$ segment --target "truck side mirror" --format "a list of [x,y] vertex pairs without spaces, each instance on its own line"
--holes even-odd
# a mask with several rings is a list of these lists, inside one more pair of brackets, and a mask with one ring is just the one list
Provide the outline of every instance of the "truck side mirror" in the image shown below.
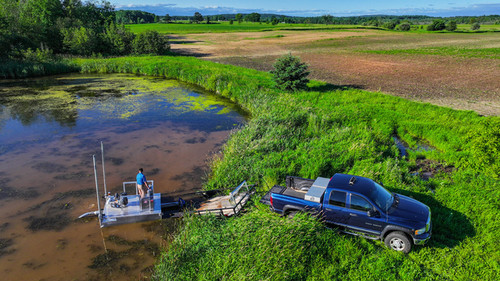
[[372,209],[368,211],[367,212],[367,216],[370,217],[374,217],[379,216],[379,212],[376,210]]

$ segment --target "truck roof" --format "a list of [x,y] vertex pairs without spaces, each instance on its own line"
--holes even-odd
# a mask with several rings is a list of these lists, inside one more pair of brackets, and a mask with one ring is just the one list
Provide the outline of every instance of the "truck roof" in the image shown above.
[[328,184],[328,188],[342,189],[347,191],[356,192],[368,197],[373,189],[375,188],[375,182],[371,179],[359,176],[336,173],[330,180]]

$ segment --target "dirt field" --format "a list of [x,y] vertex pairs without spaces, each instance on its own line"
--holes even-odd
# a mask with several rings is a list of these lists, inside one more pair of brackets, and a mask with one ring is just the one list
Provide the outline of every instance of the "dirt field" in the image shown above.
[[[381,92],[406,98],[464,110],[473,110],[483,115],[500,115],[500,62],[497,58],[496,49],[487,50],[490,55],[481,52],[487,48],[500,48],[500,33],[477,33],[473,34],[453,33],[404,33],[370,30],[313,31],[277,31],[263,32],[190,34],[170,37],[173,51],[200,57],[204,59],[267,71],[271,69],[274,61],[278,56],[290,52],[310,64],[311,78],[324,81],[335,85],[352,87]],[[392,52],[396,50],[445,50],[436,55],[407,52]],[[477,51],[471,54],[468,50]]]

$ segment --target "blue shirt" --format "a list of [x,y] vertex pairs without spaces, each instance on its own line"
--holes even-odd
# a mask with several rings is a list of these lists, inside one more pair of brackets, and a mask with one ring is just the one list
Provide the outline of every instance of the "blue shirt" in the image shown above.
[[145,175],[141,174],[143,173],[138,173],[136,179],[137,179],[137,183],[138,185],[142,185],[147,182]]

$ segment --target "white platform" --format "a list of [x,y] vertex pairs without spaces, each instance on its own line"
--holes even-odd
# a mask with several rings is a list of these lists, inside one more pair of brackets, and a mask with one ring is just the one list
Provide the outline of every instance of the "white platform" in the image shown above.
[[139,199],[139,195],[127,195],[128,203],[126,207],[120,208],[112,207],[112,204],[114,204],[114,196],[109,196],[104,207],[103,211],[103,215],[101,221],[101,227],[128,223],[141,222],[155,220],[162,218],[161,204],[161,194],[156,192],[153,196],[152,209],[146,208],[142,210]]

